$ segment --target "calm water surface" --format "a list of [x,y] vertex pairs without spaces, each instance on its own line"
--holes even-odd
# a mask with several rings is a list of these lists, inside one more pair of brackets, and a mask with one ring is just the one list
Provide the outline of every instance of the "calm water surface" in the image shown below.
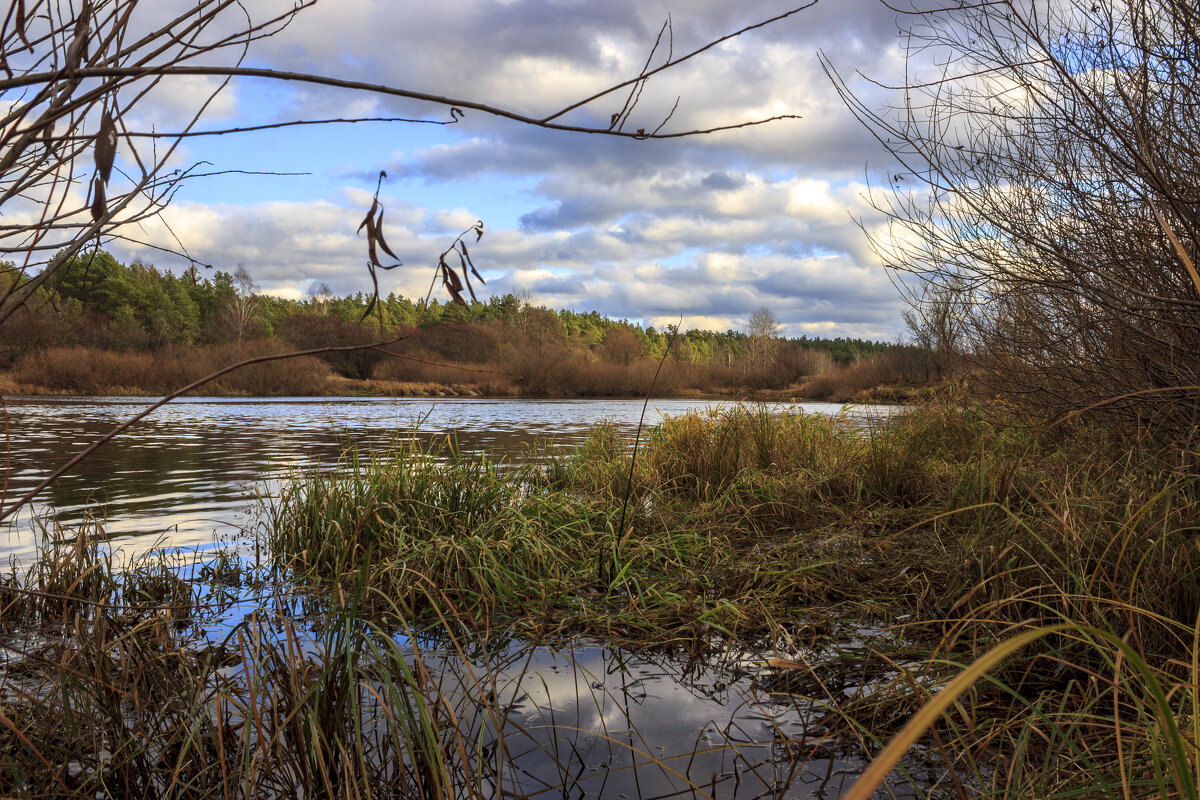
[[[0,535],[0,559],[33,557],[42,528],[37,521],[51,512],[66,526],[90,517],[100,520],[108,537],[130,556],[158,547],[206,548],[233,540],[254,528],[255,493],[269,493],[272,483],[292,470],[334,462],[345,445],[384,446],[397,435],[454,436],[463,449],[517,458],[536,442],[577,443],[595,423],[608,421],[632,435],[642,411],[642,400],[580,400],[548,401],[470,399],[322,398],[245,399],[193,398],[171,403],[107,445],[46,491],[31,511],[26,511]],[[6,498],[18,497],[64,461],[145,406],[145,398],[38,398],[6,400],[11,453]],[[650,402],[645,422],[651,426],[665,417],[716,405],[708,401],[660,400]],[[885,407],[849,409],[833,404],[807,403],[798,407],[814,413],[876,416],[892,410]]]
[[[594,641],[558,647],[520,647],[479,660],[463,659],[457,650],[426,650],[422,657],[472,740],[509,749],[512,761],[499,789],[518,795],[589,797],[836,797],[864,767],[860,756],[838,749],[821,723],[824,708],[774,690],[759,655],[729,653],[700,662],[677,656],[630,653]],[[173,403],[109,444],[48,490],[33,512],[26,512],[0,536],[0,555],[30,564],[45,529],[36,519],[51,513],[68,526],[91,516],[101,521],[114,547],[128,557],[161,547],[206,550],[223,543],[248,544],[255,527],[256,494],[268,494],[290,470],[334,463],[345,445],[384,446],[397,436],[455,437],[463,449],[519,459],[535,441],[578,442],[595,423],[606,421],[633,435],[643,401],[542,401],[454,399],[321,399],[194,399]],[[145,399],[73,399],[7,400],[10,452],[6,498],[17,497],[64,461],[145,406]],[[259,615],[306,619],[292,608],[273,609],[272,602],[297,603],[297,597],[232,588],[226,605],[216,604],[199,637],[212,643],[222,641],[241,621]],[[831,404],[803,404],[805,412],[847,415],[864,425],[895,410],[882,407],[844,410]],[[651,402],[646,423],[712,405],[704,402],[671,400]],[[841,664],[848,649],[866,647],[852,636],[838,638],[836,650],[807,652],[805,658]],[[505,712],[500,725],[484,710],[483,694]],[[946,777],[932,773],[915,780],[930,787]],[[850,680],[846,693],[865,691],[868,683]],[[311,644],[317,657],[320,625],[314,622]],[[913,796],[912,790],[898,786],[895,797]],[[6,669],[0,658],[0,687]]]

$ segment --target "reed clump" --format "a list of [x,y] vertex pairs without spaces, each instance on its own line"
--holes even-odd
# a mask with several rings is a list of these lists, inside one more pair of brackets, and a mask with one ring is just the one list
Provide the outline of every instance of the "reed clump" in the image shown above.
[[[1199,762],[1195,712],[1200,608],[1199,479],[1179,454],[1148,439],[1080,424],[1047,430],[1024,425],[1019,417],[944,404],[925,406],[867,430],[852,421],[739,407],[670,419],[651,432],[635,462],[627,442],[603,425],[580,447],[535,469],[514,469],[430,451],[359,463],[341,478],[311,478],[274,508],[278,547],[298,573],[325,585],[357,574],[419,618],[427,598],[444,591],[442,613],[516,622],[532,633],[591,633],[659,646],[709,647],[714,633],[744,641],[794,630],[816,612],[901,621],[905,640],[921,643],[925,655],[898,664],[874,691],[850,702],[811,683],[807,691],[868,749],[878,747],[925,703],[954,687],[957,705],[920,732],[978,793],[1015,797],[1118,793],[1192,797]],[[988,676],[958,690],[954,676]]]
[[[729,547],[717,531],[682,530],[649,537],[618,534],[620,509],[605,500],[576,491],[549,487],[542,469],[513,467],[460,453],[451,442],[443,447],[404,440],[388,453],[363,454],[351,451],[332,472],[300,477],[267,508],[271,545],[286,573],[329,588],[364,580],[373,593],[388,598],[381,620],[398,611],[400,618],[429,622],[448,610],[458,619],[515,623],[532,635],[589,633],[621,640],[670,640],[691,635],[709,573],[728,555]],[[614,574],[612,559],[648,565],[644,570]]]
[[[483,695],[464,704],[421,664],[420,649],[363,620],[357,609],[363,595],[346,596],[310,615],[297,613],[294,595],[258,594],[258,609],[240,621],[229,621],[230,599],[217,597],[207,580],[184,577],[164,553],[118,567],[102,546],[98,531],[82,531],[72,540],[48,545],[35,571],[13,573],[0,586],[0,620],[5,624],[0,672],[0,793],[14,797],[215,798],[393,796],[414,798],[487,797],[506,763],[504,754],[489,756],[470,733],[481,732],[481,719],[503,718]],[[182,573],[229,579],[237,560],[221,554]],[[461,631],[443,630],[440,645],[463,651],[471,646]],[[473,674],[472,685],[487,684],[487,673]]]

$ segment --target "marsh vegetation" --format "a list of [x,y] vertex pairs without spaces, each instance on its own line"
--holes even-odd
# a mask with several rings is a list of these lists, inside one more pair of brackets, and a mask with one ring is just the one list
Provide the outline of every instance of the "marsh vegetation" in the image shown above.
[[[222,550],[118,560],[101,517],[68,526],[40,517],[42,551],[0,580],[0,792],[23,797],[176,797],[811,796],[1200,797],[1200,636],[1197,271],[1200,15],[1184,0],[964,4],[912,15],[908,80],[887,112],[868,104],[825,62],[845,101],[900,164],[873,200],[888,224],[864,229],[910,301],[912,345],[828,368],[840,343],[778,342],[768,308],[748,336],[652,330],[535,307],[511,297],[478,303],[468,276],[467,229],[442,252],[436,272],[453,303],[379,297],[377,269],[388,269],[378,186],[364,221],[372,294],[340,301],[324,295],[273,307],[236,275],[210,282],[119,264],[91,245],[153,215],[186,174],[164,172],[173,148],[146,148],[133,179],[112,179],[124,80],[158,83],[188,60],[236,45],[202,35],[226,5],[202,1],[184,39],[169,24],[123,46],[134,4],[55,6],[37,16],[14,3],[0,33],[14,104],[2,135],[4,196],[46,210],[4,228],[0,319],[12,383],[62,391],[168,391],[219,380],[222,392],[272,393],[366,379],[439,385],[451,365],[501,376],[494,389],[534,395],[704,391],[712,386],[853,395],[921,373],[940,390],[881,426],[752,405],[676,415],[630,439],[604,424],[572,448],[542,451],[520,464],[417,437],[341,453],[335,464],[302,467],[263,499],[252,561]],[[650,71],[601,93],[632,92],[606,129],[565,125],[561,112],[536,119],[477,102],[460,105],[529,125],[640,139],[659,135],[626,125]],[[694,737],[667,741],[658,725],[683,706],[638,715],[673,685],[703,706]],[[246,44],[285,27],[299,7],[243,30]],[[89,156],[95,167],[86,204],[67,180]],[[428,101],[410,90],[341,83],[346,89]],[[917,76],[924,57],[939,65],[931,80]],[[72,100],[86,74],[95,88]],[[164,366],[138,350],[172,356]]]
[[[627,780],[675,792],[728,796],[807,796],[835,773],[840,787],[917,711],[970,667],[1024,634],[1040,644],[1013,650],[924,734],[889,784],[900,795],[1182,794],[1196,758],[1191,731],[1197,615],[1196,479],[1170,450],[1081,424],[1043,432],[952,403],[908,412],[869,430],[840,419],[743,406],[669,419],[648,433],[635,462],[629,441],[602,424],[582,444],[515,466],[408,438],[392,449],[345,453],[338,468],[300,473],[264,507],[266,565],[210,554],[183,568],[153,557],[117,570],[89,530],[74,531],[5,585],[4,754],[13,791],[26,796],[252,796],[295,793],[442,796],[603,792]],[[613,681],[637,684],[649,663],[675,676],[667,685],[707,688],[715,733],[665,746],[647,717],[604,715],[608,729],[579,724],[588,706],[617,703]],[[550,667],[575,675],[570,703],[546,682]],[[573,753],[582,726],[608,756]],[[596,678],[595,656],[625,665]],[[600,763],[615,770],[604,785],[595,776]]]

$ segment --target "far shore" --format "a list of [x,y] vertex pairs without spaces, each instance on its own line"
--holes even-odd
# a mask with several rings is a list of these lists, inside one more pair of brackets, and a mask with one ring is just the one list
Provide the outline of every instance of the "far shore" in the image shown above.
[[[470,383],[413,382],[369,379],[359,380],[336,377],[322,382],[310,391],[263,394],[232,390],[221,384],[211,384],[185,396],[234,397],[273,397],[290,396],[354,398],[359,397],[462,398],[539,400],[546,399],[644,399],[644,395],[619,394],[609,395],[583,394],[564,392],[527,395],[514,385],[511,391],[496,392],[493,387]],[[880,386],[847,394],[812,396],[803,392],[803,387],[796,386],[783,389],[757,389],[753,387],[736,387],[719,391],[703,391],[692,389],[653,394],[651,399],[687,399],[719,401],[818,402],[876,404],[910,404],[931,397],[930,388]],[[161,397],[163,393],[134,386],[115,386],[99,392],[63,389],[14,380],[10,373],[0,373],[0,395],[10,397]]]

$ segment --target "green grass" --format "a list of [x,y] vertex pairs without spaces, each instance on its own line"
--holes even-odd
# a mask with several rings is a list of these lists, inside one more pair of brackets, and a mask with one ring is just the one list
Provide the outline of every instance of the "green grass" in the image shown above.
[[[880,746],[936,689],[973,664],[987,664],[933,727],[933,741],[977,789],[1005,796],[1069,796],[1080,792],[1196,795],[1178,760],[1195,761],[1194,627],[1200,607],[1197,478],[1174,453],[1086,426],[1042,432],[974,410],[938,405],[918,409],[868,433],[842,420],[740,408],[670,419],[651,432],[630,475],[629,447],[603,425],[581,446],[538,468],[512,469],[447,453],[407,450],[363,461],[350,456],[339,478],[306,478],[274,506],[275,545],[298,575],[325,586],[356,574],[419,620],[425,603],[520,627],[531,635],[590,633],[647,646],[684,646],[701,652],[713,632],[746,642],[790,630],[819,610],[847,617],[905,619],[907,637],[928,647],[920,667],[901,667],[885,690],[861,701],[830,703],[832,714],[868,748]],[[1015,637],[1051,628],[1032,646],[1004,650]],[[627,529],[616,530],[628,496]],[[986,765],[1010,765],[1011,775]]]
[[[332,586],[366,570],[367,585],[393,599],[409,618],[418,618],[432,595],[472,617],[524,621],[538,630],[616,634],[628,627],[634,638],[668,641],[690,626],[711,624],[742,636],[752,635],[802,608],[850,603],[865,613],[940,617],[968,611],[1006,620],[1068,612],[1093,625],[1112,612],[1108,602],[1063,599],[1092,594],[1174,620],[1190,620],[1200,606],[1194,547],[1196,482],[1145,448],[1123,450],[1087,431],[1039,439],[1027,430],[994,426],[971,412],[936,407],[906,415],[868,434],[842,420],[742,408],[669,420],[651,432],[628,483],[631,453],[611,428],[601,426],[578,448],[537,467],[513,467],[463,455],[450,446],[426,450],[409,440],[382,454],[349,453],[335,471],[298,477],[269,507],[270,545],[291,574]],[[627,501],[626,530],[617,530]],[[1143,634],[1161,638],[1161,625]]]
[[[279,575],[304,583],[321,632],[306,633],[289,605],[247,618],[220,647],[194,648],[187,635],[205,614],[200,591],[152,559],[119,571],[84,534],[47,552],[32,572],[0,581],[0,626],[39,631],[20,668],[5,671],[0,699],[0,785],[19,796],[248,796],[304,790],[312,795],[486,796],[511,762],[478,736],[480,714],[498,731],[506,724],[484,691],[458,704],[396,636],[437,635],[441,647],[477,655],[503,637],[531,640],[579,636],[704,656],[715,644],[741,648],[757,641],[821,639],[816,620],[870,619],[896,622],[896,639],[870,642],[771,678],[761,688],[808,698],[825,710],[824,726],[838,745],[882,753],[866,781],[880,780],[915,742],[937,764],[952,765],[956,795],[999,797],[1197,797],[1200,771],[1200,605],[1198,479],[1185,455],[1087,426],[1037,431],[1001,416],[943,405],[914,410],[871,432],[843,421],[743,407],[670,419],[650,432],[634,465],[627,442],[603,425],[579,447],[520,468],[406,440],[383,452],[350,453],[332,470],[299,475],[267,506],[268,535]],[[842,694],[847,678],[870,682],[871,692]]]

